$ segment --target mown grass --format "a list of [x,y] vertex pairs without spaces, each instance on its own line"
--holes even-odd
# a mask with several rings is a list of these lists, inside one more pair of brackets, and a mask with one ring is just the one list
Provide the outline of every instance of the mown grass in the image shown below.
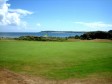
[[112,42],[45,42],[27,41],[0,41],[0,67],[2,68],[6,68],[13,71],[23,74],[28,74],[38,76],[40,76],[53,79],[61,79],[83,77],[93,74],[99,74],[104,73],[107,75],[112,77]]

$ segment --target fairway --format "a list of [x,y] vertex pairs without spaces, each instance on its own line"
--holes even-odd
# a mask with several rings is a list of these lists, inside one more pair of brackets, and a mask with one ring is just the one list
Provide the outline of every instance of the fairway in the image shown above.
[[36,76],[40,77],[44,77],[50,79],[60,79],[77,78],[84,77],[95,74],[103,76],[112,77],[112,42],[45,42],[27,41],[0,41],[0,68],[4,68],[15,72],[18,73]]

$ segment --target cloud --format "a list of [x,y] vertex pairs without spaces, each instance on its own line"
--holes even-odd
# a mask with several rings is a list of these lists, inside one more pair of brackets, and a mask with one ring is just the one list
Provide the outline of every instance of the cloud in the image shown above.
[[41,27],[41,24],[39,23],[37,23],[36,26]]
[[32,14],[32,12],[26,10],[20,9],[9,9],[9,12],[13,12],[17,13],[21,15],[25,15]]
[[5,26],[11,25],[16,26],[21,26],[25,27],[27,23],[28,22],[26,22],[21,19],[22,17],[33,13],[31,12],[26,10],[20,9],[10,9],[10,5],[12,4],[9,4],[5,3],[9,0],[0,0],[0,25]]
[[75,22],[73,23],[78,24],[92,28],[107,28],[112,27],[112,24],[108,24],[101,22]]

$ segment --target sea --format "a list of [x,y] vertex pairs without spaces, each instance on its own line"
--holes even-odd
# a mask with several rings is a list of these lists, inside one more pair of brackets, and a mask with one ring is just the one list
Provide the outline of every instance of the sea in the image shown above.
[[0,37],[9,38],[17,38],[21,36],[43,36],[47,35],[49,37],[67,37],[74,36],[78,35],[79,36],[85,33],[83,32],[0,32]]

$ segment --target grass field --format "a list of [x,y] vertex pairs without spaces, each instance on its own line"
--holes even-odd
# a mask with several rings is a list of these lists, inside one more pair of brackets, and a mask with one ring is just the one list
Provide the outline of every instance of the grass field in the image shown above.
[[77,78],[84,77],[95,74],[103,76],[112,77],[112,42],[45,42],[27,41],[0,41],[0,66],[1,68],[5,68],[18,73],[31,75],[48,78],[49,79],[58,79]]

